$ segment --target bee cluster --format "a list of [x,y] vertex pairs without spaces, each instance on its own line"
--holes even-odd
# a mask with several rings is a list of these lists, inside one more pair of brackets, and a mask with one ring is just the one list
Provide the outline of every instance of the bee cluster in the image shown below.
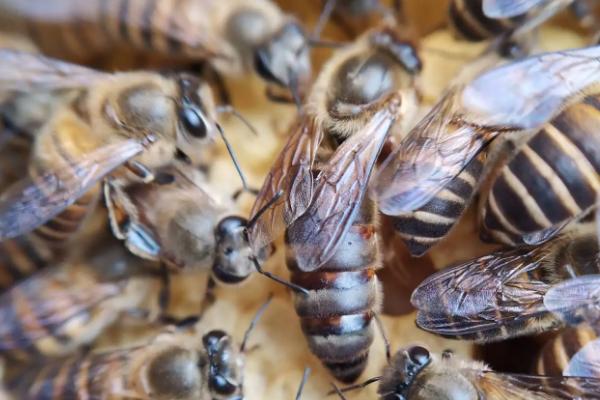
[[369,398],[392,399],[600,399],[600,218],[596,214],[600,190],[600,47],[596,46],[600,12],[592,0],[451,0],[447,1],[313,0],[308,2],[221,0],[0,0],[0,352],[3,362],[0,397],[10,399],[141,399],[156,400]]

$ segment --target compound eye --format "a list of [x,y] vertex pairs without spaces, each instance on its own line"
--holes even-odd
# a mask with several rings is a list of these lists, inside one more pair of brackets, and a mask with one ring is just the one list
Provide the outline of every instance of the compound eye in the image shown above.
[[205,348],[210,349],[216,347],[220,340],[225,337],[228,336],[227,333],[221,330],[213,330],[204,335],[202,339],[204,344]]
[[179,112],[179,118],[187,132],[191,135],[196,138],[206,138],[208,129],[204,120],[198,113],[197,111],[190,107],[182,107]]
[[408,352],[409,357],[411,361],[419,366],[424,366],[428,364],[430,360],[430,354],[428,350],[420,346],[416,346],[411,348]]
[[221,395],[231,395],[235,393],[237,389],[237,385],[233,384],[226,379],[219,375],[215,375],[210,378],[209,385],[213,391]]

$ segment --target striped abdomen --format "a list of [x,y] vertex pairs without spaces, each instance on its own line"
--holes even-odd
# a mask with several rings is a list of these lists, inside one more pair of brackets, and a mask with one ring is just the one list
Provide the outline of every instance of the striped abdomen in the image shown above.
[[112,50],[118,45],[164,55],[188,55],[200,59],[212,55],[217,47],[209,48],[207,41],[212,27],[206,24],[205,13],[210,13],[213,1],[162,0],[89,0],[84,2],[76,0],[61,0],[41,3],[35,0],[0,0],[0,26],[26,34],[38,45],[43,52],[52,56],[80,61],[84,61]]
[[[557,376],[561,376],[575,354],[585,346],[598,338],[596,331],[589,326],[585,325],[581,325],[576,328],[569,328],[564,330],[545,344],[537,360],[535,367],[535,373],[543,375]],[[596,371],[597,373],[596,377],[600,378],[600,371]]]
[[[119,298],[124,289],[120,283],[99,283],[91,277],[85,277],[75,271],[70,273],[62,269],[56,269],[45,273],[38,274],[11,288],[0,297],[0,318],[3,322],[0,328],[0,353],[16,359],[26,359],[41,356],[63,356],[71,353],[94,340],[102,330],[117,318],[119,309],[115,307],[103,307],[103,302]],[[124,305],[134,307],[134,303]]]
[[292,255],[288,251],[287,262],[292,282],[309,290],[310,294],[306,297],[296,296],[295,307],[301,321],[301,327],[306,336],[310,349],[339,380],[345,382],[354,382],[363,371],[366,365],[370,346],[373,340],[372,318],[377,311],[379,286],[375,271],[380,266],[376,228],[374,224],[375,210],[371,201],[364,200],[361,209],[348,232],[340,241],[339,248],[331,258],[314,272],[304,272],[299,270]]
[[600,132],[597,127],[600,122],[600,103],[596,97],[587,97],[581,102],[570,107],[548,124],[525,144],[508,164],[499,170],[487,198],[481,205],[482,233],[484,237],[508,244],[528,243],[533,244],[547,240],[560,230],[564,224],[575,218],[580,217],[595,204],[600,188],[600,181],[598,177],[600,169]]
[[418,210],[402,215],[393,218],[396,232],[405,242],[412,256],[421,256],[446,235],[459,219],[469,204],[473,195],[482,172],[486,154],[481,153],[478,157],[473,159],[461,173],[455,178],[430,201]]
[[130,365],[131,351],[123,350],[100,354],[91,354],[47,363],[40,366],[27,368],[25,373],[7,379],[7,387],[9,392],[18,399],[37,400],[71,400],[88,399],[92,400],[109,398],[114,400],[131,398],[132,392],[127,390],[125,373]]
[[470,41],[481,41],[493,38],[501,34],[508,32],[516,27],[523,20],[523,16],[507,19],[491,19],[484,15],[482,7],[482,0],[451,0],[449,8],[449,21],[452,29],[460,38]]
[[72,244],[72,239],[78,232],[87,217],[94,208],[99,197],[98,186],[96,186],[73,204],[51,220],[28,234],[12,239],[0,242],[0,292],[7,290],[12,286],[48,266],[63,259]]

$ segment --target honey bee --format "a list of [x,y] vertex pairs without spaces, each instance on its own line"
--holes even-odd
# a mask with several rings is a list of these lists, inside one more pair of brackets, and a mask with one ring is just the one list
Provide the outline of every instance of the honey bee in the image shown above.
[[[599,249],[594,224],[585,224],[577,227],[541,245],[500,251],[448,268],[429,277],[413,292],[411,302],[418,310],[417,325],[423,329],[448,337],[485,342],[503,340],[513,337],[557,329],[576,322],[574,317],[570,320],[565,320],[556,306],[549,305],[548,295],[573,277],[594,277],[600,270],[598,259]],[[564,306],[571,304],[563,297]]]
[[272,87],[285,87],[297,92],[309,81],[311,72],[308,41],[299,22],[284,13],[270,0],[256,0],[249,3],[242,0],[164,0],[108,1],[95,0],[84,7],[76,0],[60,0],[43,5],[34,0],[21,1],[3,0],[0,4],[0,25],[5,30],[12,30],[28,35],[46,54],[79,62],[87,60],[94,56],[110,53],[116,45],[164,56],[180,58],[193,61],[210,61],[219,71],[234,73],[252,69]]
[[489,189],[482,191],[482,198],[479,205],[482,238],[511,245],[533,245],[547,240],[562,230],[566,225],[589,214],[596,205],[596,199],[600,192],[600,159],[597,154],[600,147],[600,137],[593,127],[600,118],[600,104],[598,95],[590,95],[567,108],[516,150],[503,166],[496,168],[489,179]]
[[[250,242],[257,252],[285,230],[287,266],[291,273],[291,282],[306,290],[296,297],[295,306],[311,351],[320,358],[337,379],[347,382],[354,381],[364,369],[373,337],[371,321],[379,305],[379,285],[374,271],[381,266],[375,222],[376,210],[372,201],[364,197],[371,172],[392,127],[402,130],[409,122],[418,101],[414,81],[421,64],[413,47],[396,36],[392,29],[384,27],[365,33],[354,45],[341,49],[326,64],[311,90],[305,107],[306,111],[292,127],[292,134],[268,175],[258,196],[251,214],[256,222],[248,231]],[[258,210],[262,211],[269,202],[274,203],[257,219]]]
[[[477,400],[482,399],[534,399],[538,400],[583,398],[588,399],[599,399],[600,379],[581,377],[556,377],[533,375],[502,373],[495,372],[482,362],[465,359],[454,355],[449,350],[440,355],[431,353],[425,348],[417,345],[400,350],[389,361],[382,376],[368,380],[366,384],[379,381],[378,394],[381,400],[404,399],[408,400],[453,399]],[[336,388],[339,396],[344,399],[343,392],[366,386],[362,384],[340,390]]]
[[71,205],[78,207],[77,201],[100,189],[97,182],[123,163],[145,180],[152,178],[151,169],[164,165],[173,160],[178,150],[195,162],[202,158],[201,151],[221,132],[216,120],[216,111],[208,85],[184,73],[171,78],[148,72],[108,74],[36,55],[0,49],[0,91],[28,91],[79,88],[79,94],[73,101],[60,108],[35,137],[29,176],[6,190],[0,198],[0,240],[6,240],[30,231],[61,213],[68,213]]
[[244,355],[249,334],[266,308],[267,302],[259,311],[250,326],[240,347],[235,346],[232,337],[222,330],[212,330],[202,336],[174,330],[165,331],[148,343],[141,346],[85,355],[28,366],[25,371],[14,377],[8,377],[8,391],[17,398],[74,400],[83,398],[138,399],[166,400],[171,399],[217,399],[238,400],[243,398],[243,383]]
[[17,360],[25,360],[29,358],[66,356],[91,343],[110,325],[127,312],[134,314],[147,314],[147,310],[141,309],[144,303],[153,293],[153,289],[158,280],[158,274],[151,274],[151,269],[134,258],[129,256],[118,247],[103,248],[100,253],[92,257],[89,262],[75,262],[47,268],[12,287],[0,296],[0,313],[4,322],[0,330],[1,343],[0,350],[3,354]]
[[[148,184],[136,182],[125,185],[117,180],[110,179],[105,182],[105,196],[113,232],[118,239],[124,240],[127,248],[134,254],[146,259],[164,262],[174,270],[212,268],[212,276],[219,282],[230,284],[238,283],[246,279],[255,269],[252,251],[244,235],[248,222],[245,218],[233,215],[227,215],[227,207],[219,201],[203,183],[201,173],[190,165],[177,163],[156,170],[154,182]],[[264,251],[255,256],[260,262],[264,261],[266,255]]]
[[542,349],[536,363],[536,373],[543,375],[556,376],[582,376],[600,378],[600,346],[600,342],[597,330],[589,325],[581,325],[576,327],[564,329],[558,335],[547,342]]
[[[516,149],[569,105],[581,101],[587,93],[593,93],[598,82],[596,55],[600,54],[600,46],[581,49],[541,54],[507,64],[482,73],[470,82],[452,86],[432,109],[409,133],[388,156],[372,180],[371,194],[377,201],[381,211],[386,215],[417,219],[413,226],[398,224],[400,230],[408,240],[413,254],[421,254],[448,231],[492,169],[499,157],[489,145],[499,138],[503,141],[494,143],[494,148],[502,148],[512,144]],[[580,185],[585,185],[589,181],[585,180]],[[549,98],[546,93],[554,93]]]

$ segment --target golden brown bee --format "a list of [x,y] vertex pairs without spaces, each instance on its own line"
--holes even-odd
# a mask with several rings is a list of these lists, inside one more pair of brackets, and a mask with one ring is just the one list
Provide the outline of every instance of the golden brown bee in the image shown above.
[[[556,329],[565,325],[582,321],[573,316],[570,320],[561,315],[561,310],[549,304],[548,295],[575,276],[587,278],[600,272],[598,241],[594,225],[586,223],[541,245],[500,251],[448,268],[429,277],[413,292],[412,303],[418,310],[417,325],[426,330],[448,337],[486,342],[495,341]],[[564,307],[571,305],[563,295]]]
[[[70,88],[79,89],[79,93],[72,102],[64,104],[40,130],[34,144],[29,177],[9,188],[0,198],[0,240],[15,237],[39,226],[65,210],[91,191],[98,190],[98,181],[125,163],[145,179],[152,175],[147,169],[159,167],[173,160],[177,151],[181,151],[195,162],[201,157],[200,151],[214,139],[220,128],[215,121],[216,111],[210,91],[207,85],[188,75],[165,77],[156,73],[140,72],[109,74],[31,54],[0,49],[0,92],[53,90]],[[72,220],[63,224],[73,228]]]
[[[425,347],[413,346],[399,351],[391,358],[381,377],[371,379],[365,383],[379,382],[378,393],[380,400],[423,400],[438,399],[442,400],[459,399],[469,400],[492,399],[531,399],[540,400],[581,398],[590,399],[597,399],[600,388],[600,379],[581,377],[554,377],[535,375],[500,373],[492,371],[488,366],[481,362],[461,358],[447,351],[439,355],[430,353]],[[343,400],[343,391],[353,390],[364,386],[364,384],[339,390],[335,389]]]
[[196,61],[209,61],[218,69],[227,73],[239,73],[245,70],[253,70],[269,83],[278,86],[288,87],[295,91],[309,82],[311,70],[307,39],[299,22],[283,13],[271,0],[257,0],[250,2],[242,0],[155,0],[109,1],[97,0],[84,6],[76,0],[59,0],[43,4],[33,0],[20,1],[2,0],[0,4],[0,25],[5,30],[11,30],[27,34],[46,54],[79,62],[114,51],[115,45],[164,56]]
[[[588,93],[593,93],[598,82],[596,55],[600,53],[599,46],[570,51],[540,54],[486,71],[467,83],[452,86],[442,98],[399,144],[387,158],[373,180],[372,193],[384,214],[400,217],[397,228],[406,240],[413,254],[422,254],[447,233],[478,190],[485,194],[486,187],[480,187],[501,163],[507,161],[502,155],[511,153],[495,149],[517,148],[540,129],[560,120],[559,114],[567,105],[578,103]],[[572,167],[579,177],[590,169],[581,169],[578,165],[588,163],[586,150],[578,150],[579,154],[587,157]],[[588,190],[586,196],[578,201],[588,202],[591,180],[586,178],[574,183]],[[573,157],[577,141],[573,140],[562,158],[567,161]],[[562,142],[558,145],[545,148],[556,151],[569,144],[564,135],[554,135]],[[520,172],[520,176],[535,174],[535,168]],[[564,222],[563,212],[552,218]],[[488,147],[498,137],[503,141],[494,143],[494,148]],[[541,184],[548,171],[537,178]],[[583,106],[587,111],[590,105],[573,106],[575,110]],[[559,197],[549,191],[546,197]],[[585,209],[584,204],[578,204],[579,211]]]
[[370,175],[393,124],[400,131],[409,123],[418,102],[414,82],[421,65],[414,49],[410,44],[398,38],[392,29],[384,27],[366,33],[354,44],[340,50],[325,65],[310,92],[304,112],[294,125],[289,139],[265,180],[251,214],[256,222],[249,230],[249,238],[256,252],[266,246],[286,228],[287,263],[293,284],[305,289],[295,300],[296,310],[301,319],[301,325],[313,353],[319,357],[338,379],[347,382],[354,381],[364,369],[373,337],[371,321],[379,305],[379,285],[374,271],[381,266],[375,221],[377,208],[365,195]]
[[253,320],[240,347],[235,346],[230,335],[221,330],[213,330],[200,337],[195,334],[173,331],[167,331],[146,344],[136,347],[91,354],[28,366],[23,372],[7,379],[8,391],[17,398],[74,400],[83,398],[138,399],[167,400],[171,399],[190,400],[194,399],[207,400],[215,399],[238,400],[243,399],[243,377],[245,344],[249,333],[264,310],[265,304]]
[[[234,284],[245,280],[255,269],[252,251],[245,237],[245,229],[248,223],[244,218],[228,214],[228,207],[217,199],[205,183],[201,172],[188,164],[178,163],[157,169],[153,183],[134,182],[124,185],[120,181],[110,179],[105,182],[105,196],[113,232],[118,239],[124,240],[127,247],[131,252],[143,258],[164,262],[174,270],[205,269],[212,269],[213,277],[224,283]],[[265,257],[264,251],[255,256],[262,262]]]
[[600,343],[597,330],[588,325],[583,325],[572,328],[568,328],[563,330],[556,336],[547,342],[542,349],[538,358],[535,368],[536,373],[543,375],[556,376],[583,376],[600,378]]
[[144,265],[118,247],[104,248],[88,262],[76,262],[49,268],[34,275],[14,286],[0,296],[0,314],[4,322],[0,330],[1,343],[0,350],[3,354],[18,359],[64,356],[92,343],[106,328],[127,312],[148,314],[142,307],[158,286],[158,273],[152,273],[148,265]]

